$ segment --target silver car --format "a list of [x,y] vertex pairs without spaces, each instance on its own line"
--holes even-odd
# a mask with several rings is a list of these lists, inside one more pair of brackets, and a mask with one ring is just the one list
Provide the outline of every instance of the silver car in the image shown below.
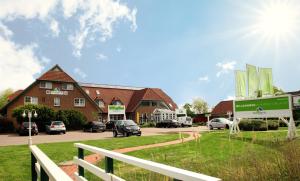
[[46,124],[46,133],[50,134],[55,133],[61,133],[65,134],[66,132],[66,128],[63,122],[61,121],[54,121],[50,122],[47,126]]
[[207,122],[207,127],[211,130],[215,128],[222,129],[220,128],[225,129],[225,128],[228,129],[231,127],[232,123],[233,122],[225,118],[214,118]]

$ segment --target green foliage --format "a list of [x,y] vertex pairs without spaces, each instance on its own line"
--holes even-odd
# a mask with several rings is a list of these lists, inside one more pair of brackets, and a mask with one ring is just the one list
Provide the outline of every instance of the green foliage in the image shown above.
[[279,95],[284,94],[284,91],[282,89],[275,86],[273,86],[274,94],[275,95]]
[[28,121],[28,117],[27,113],[25,119],[22,115],[24,111],[24,110],[28,110],[32,111],[35,110],[39,116],[35,117],[32,115],[32,120],[34,123],[35,121],[38,126],[39,130],[44,131],[45,129],[45,125],[47,122],[54,121],[55,119],[55,114],[54,110],[46,106],[40,105],[26,104],[28,105],[20,106],[18,107],[13,110],[13,117],[15,117],[19,124],[20,123],[26,121]]
[[63,121],[66,126],[68,130],[75,130],[82,129],[82,125],[86,123],[87,120],[85,116],[81,112],[74,110],[60,110],[56,112],[53,109],[43,105],[37,105],[29,104],[22,106],[18,107],[13,110],[13,117],[15,117],[19,123],[26,121],[28,121],[28,117],[27,114],[25,118],[24,119],[22,115],[25,109],[26,110],[36,110],[36,111],[38,115],[36,119],[33,115],[32,120],[34,122],[36,122],[40,131],[44,131],[46,123],[48,123],[52,121]]
[[10,89],[7,89],[1,92],[0,95],[0,108],[1,108],[6,104],[8,100],[8,96],[12,94],[13,92],[13,90],[9,88]]
[[154,122],[149,122],[145,123],[141,125],[139,126],[143,128],[152,127],[156,127],[156,123]]
[[193,102],[192,106],[195,112],[195,113],[200,114],[208,112],[208,103],[202,99],[200,98],[196,98],[198,99],[194,99]]
[[185,108],[187,112],[187,116],[193,117],[195,113],[194,112],[192,109],[192,105],[189,103],[187,103],[183,106],[184,110]]
[[248,131],[260,131],[273,130],[277,130],[279,126],[278,121],[279,120],[269,120],[266,122],[265,120],[257,119],[244,119],[239,123],[239,127],[241,130]]
[[75,130],[80,129],[82,129],[82,127],[87,121],[86,117],[81,112],[74,110],[63,110],[64,114],[68,121],[68,124],[66,124],[67,129]]
[[68,119],[65,113],[65,111],[60,110],[56,112],[55,116],[55,120],[58,121],[62,121],[65,125],[69,125],[70,124]]

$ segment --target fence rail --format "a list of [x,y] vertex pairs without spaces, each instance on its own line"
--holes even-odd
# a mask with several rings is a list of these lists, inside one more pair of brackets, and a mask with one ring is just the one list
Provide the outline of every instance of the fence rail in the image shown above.
[[50,159],[47,156],[47,155],[42,152],[37,146],[33,145],[31,147],[30,145],[31,155],[31,167],[32,181],[37,181],[39,177],[41,181],[47,181],[51,180],[56,181],[72,181],[72,179],[62,170]]
[[[113,166],[113,159],[117,160],[151,171],[167,176],[176,180],[199,181],[220,181],[221,179],[209,176],[202,174],[189,171],[170,166],[138,158],[107,150],[100,148],[79,143],[75,143],[74,146],[78,148],[78,157],[74,157],[74,161],[78,166],[78,173],[75,173],[75,177],[80,181],[85,181],[84,174],[84,169],[86,169],[100,178],[107,180],[122,181],[124,180],[112,174],[114,171]],[[94,165],[84,161],[84,150],[85,150],[105,156],[105,170],[99,168]]]

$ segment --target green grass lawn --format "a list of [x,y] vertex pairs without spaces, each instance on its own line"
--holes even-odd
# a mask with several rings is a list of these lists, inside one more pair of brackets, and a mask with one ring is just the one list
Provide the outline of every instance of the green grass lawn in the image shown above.
[[[221,178],[224,180],[300,180],[300,139],[289,141],[286,140],[287,131],[253,132],[242,132],[238,135],[229,137],[228,131],[204,133],[198,141],[193,141],[181,144],[132,152],[127,154],[137,157],[162,163],[189,170]],[[168,178],[124,163],[116,162],[115,167],[115,174],[127,180],[168,180]],[[89,180],[97,180],[93,175],[87,174]],[[103,163],[99,163],[99,167],[103,167]],[[297,132],[300,136],[300,131]]]
[[[27,145],[22,145],[20,146],[12,146],[0,147],[0,181],[19,181],[30,180],[30,153],[29,149]],[[99,140],[83,141],[79,141],[82,143],[92,145],[110,150],[114,149],[130,147],[165,142],[175,140],[179,138],[178,134],[167,134],[169,135],[149,136],[135,137],[135,136],[123,138],[116,138]],[[39,144],[38,147],[51,159],[57,164],[61,162],[72,160],[73,156],[77,155],[77,149],[72,145],[76,142],[62,142],[60,143],[55,143]]]

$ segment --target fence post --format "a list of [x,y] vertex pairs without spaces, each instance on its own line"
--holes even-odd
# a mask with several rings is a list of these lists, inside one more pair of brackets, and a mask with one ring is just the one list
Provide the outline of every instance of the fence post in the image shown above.
[[[82,148],[78,148],[78,158],[84,160],[84,150]],[[78,170],[79,176],[85,177],[84,176],[84,168],[79,165],[78,166]]]
[[41,169],[41,174],[40,172],[41,175],[41,179],[40,177],[41,181],[49,181],[49,177],[42,166],[41,165],[40,171]]
[[35,167],[35,165],[37,161],[34,155],[31,153],[31,176],[32,180],[31,178],[32,181],[37,181],[37,175]]
[[113,175],[114,171],[113,164],[113,159],[109,157],[105,157],[105,169],[106,173],[112,173]]

